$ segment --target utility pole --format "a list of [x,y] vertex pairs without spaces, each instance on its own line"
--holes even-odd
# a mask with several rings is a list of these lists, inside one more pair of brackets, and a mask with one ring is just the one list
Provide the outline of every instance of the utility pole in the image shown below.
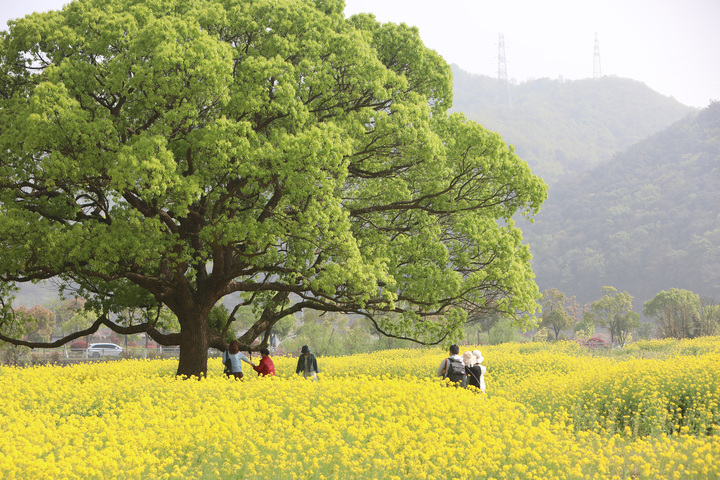
[[504,35],[500,32],[499,36],[498,51],[498,92],[496,100],[496,103],[511,105],[512,103],[510,95],[509,83],[507,76],[507,69],[505,51]]
[[597,32],[595,33],[594,48],[594,62],[593,75],[593,79],[598,79],[602,77],[600,56],[598,36]]

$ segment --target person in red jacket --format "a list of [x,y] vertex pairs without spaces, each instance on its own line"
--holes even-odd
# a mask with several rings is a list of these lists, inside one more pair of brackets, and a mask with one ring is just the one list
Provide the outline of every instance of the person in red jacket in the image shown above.
[[269,351],[266,347],[260,350],[260,352],[262,357],[258,365],[253,365],[253,369],[258,372],[258,376],[275,376],[275,369],[274,364],[272,360],[269,355]]

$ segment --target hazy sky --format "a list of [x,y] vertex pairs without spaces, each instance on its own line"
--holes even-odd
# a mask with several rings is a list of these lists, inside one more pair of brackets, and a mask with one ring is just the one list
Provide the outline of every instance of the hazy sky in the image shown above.
[[[423,41],[448,61],[471,73],[498,76],[498,34],[503,33],[508,78],[518,82],[544,77],[573,79],[592,78],[594,63],[594,37],[598,34],[602,74],[634,79],[643,82],[663,95],[672,96],[686,105],[705,108],[711,99],[720,100],[720,0],[444,0],[346,0],[346,13],[371,12],[381,21],[404,22],[418,27]],[[7,20],[33,12],[60,8],[67,0],[0,0],[0,26],[4,27]]]

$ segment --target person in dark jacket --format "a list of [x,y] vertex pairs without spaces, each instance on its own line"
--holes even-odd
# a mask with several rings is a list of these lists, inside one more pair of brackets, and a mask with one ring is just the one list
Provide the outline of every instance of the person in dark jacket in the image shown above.
[[311,353],[309,347],[303,344],[296,369],[296,374],[300,374],[302,372],[305,378],[312,378],[312,380],[317,381],[317,374],[319,371],[315,356]]
[[454,344],[449,347],[449,354],[450,356],[442,361],[437,370],[437,376],[440,376],[444,379],[450,379],[450,384],[459,387],[466,388],[467,384],[467,376],[464,363],[462,358],[459,354],[459,345]]
[[480,351],[476,350],[472,352],[465,352],[463,356],[463,362],[465,363],[468,374],[468,386],[473,386],[480,392],[485,393],[485,384],[484,375],[486,371],[486,367],[480,364],[484,359],[484,358]]
[[262,357],[258,365],[253,365],[253,369],[258,373],[258,376],[275,376],[275,370],[274,363],[269,355],[270,351],[266,348],[260,349],[260,352]]

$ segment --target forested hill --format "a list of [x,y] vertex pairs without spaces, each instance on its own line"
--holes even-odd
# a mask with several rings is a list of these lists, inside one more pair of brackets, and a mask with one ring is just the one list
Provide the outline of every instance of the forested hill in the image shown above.
[[[564,175],[582,172],[632,145],[665,128],[696,110],[681,104],[673,98],[661,95],[640,82],[615,77],[570,81],[541,79],[507,87],[500,92],[498,79],[470,74],[453,65],[454,85],[454,111],[461,112],[490,130],[499,132],[508,143],[514,146],[519,156],[530,164],[534,172],[552,184]],[[506,98],[509,92],[510,104]]]
[[642,310],[642,304],[660,291],[675,287],[720,300],[720,102],[714,102],[704,110],[691,115],[573,179],[554,185],[534,224],[526,224],[522,229],[534,255],[533,265],[540,290],[555,287],[583,303],[600,298],[602,285],[611,285],[636,297],[635,308]]

